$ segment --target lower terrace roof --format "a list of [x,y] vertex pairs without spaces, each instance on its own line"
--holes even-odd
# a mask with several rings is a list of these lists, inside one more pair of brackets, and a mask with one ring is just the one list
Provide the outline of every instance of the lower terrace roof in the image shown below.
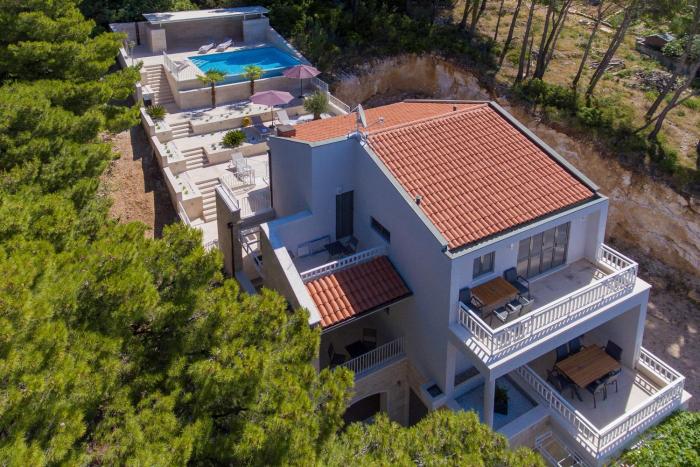
[[203,10],[196,10],[169,12],[149,13],[142,14],[150,24],[157,25],[181,22],[207,20],[221,18],[234,17],[259,14],[261,15],[269,12],[266,8],[259,6],[249,6],[251,7],[223,8]]
[[370,260],[315,279],[305,284],[310,295],[319,310],[322,328],[327,328],[363,314],[384,308],[411,295],[411,291],[386,256],[380,256]]

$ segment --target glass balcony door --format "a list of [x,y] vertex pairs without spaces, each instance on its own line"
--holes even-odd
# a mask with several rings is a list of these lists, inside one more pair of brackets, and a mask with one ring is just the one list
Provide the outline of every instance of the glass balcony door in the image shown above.
[[522,240],[519,242],[517,269],[518,274],[524,277],[529,278],[537,275],[559,266],[565,263],[568,246],[568,242],[570,223],[566,223]]

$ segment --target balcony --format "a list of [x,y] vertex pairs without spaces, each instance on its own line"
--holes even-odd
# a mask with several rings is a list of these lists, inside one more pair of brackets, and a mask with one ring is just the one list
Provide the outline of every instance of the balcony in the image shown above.
[[340,365],[354,372],[356,381],[368,375],[372,372],[382,367],[386,364],[399,359],[405,355],[404,337],[400,337],[348,361]]
[[461,339],[466,329],[465,344],[484,361],[493,361],[512,354],[524,347],[545,337],[575,321],[583,319],[615,300],[631,292],[635,286],[637,275],[637,264],[603,244],[598,252],[595,264],[584,260],[578,261],[557,272],[531,282],[530,290],[534,301],[533,311],[509,321],[495,328],[485,322],[478,313],[465,304],[460,302],[458,312],[458,329],[452,331]]
[[553,421],[569,434],[574,441],[598,463],[625,446],[647,428],[656,423],[681,406],[683,394],[684,377],[642,347],[640,356],[634,368],[623,367],[618,383],[618,392],[610,386],[607,399],[598,402],[598,407],[594,408],[591,395],[584,390],[579,391],[583,401],[573,398],[569,392],[559,393],[545,380],[545,370],[554,360],[554,355],[548,355],[517,369],[514,373],[517,380],[543,404],[551,410]]

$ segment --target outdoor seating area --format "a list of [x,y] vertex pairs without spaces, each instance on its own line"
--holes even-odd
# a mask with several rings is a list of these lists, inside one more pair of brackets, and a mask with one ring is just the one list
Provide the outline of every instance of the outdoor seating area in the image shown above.
[[529,281],[517,275],[514,267],[505,271],[503,277],[498,277],[471,289],[466,287],[460,291],[460,301],[470,306],[494,329],[494,322],[497,327],[513,319],[531,311],[534,303],[529,290]]
[[328,344],[328,350],[329,366],[333,367],[342,364],[349,360],[357,358],[373,350],[377,347],[377,340],[378,334],[377,329],[364,327],[362,329],[360,338],[349,343],[344,346],[346,353],[341,352],[337,353],[333,343]]
[[329,234],[321,237],[304,242],[298,245],[296,249],[288,248],[291,257],[298,271],[303,272],[343,258],[355,254],[358,250],[359,240],[353,236],[346,237],[332,242]]

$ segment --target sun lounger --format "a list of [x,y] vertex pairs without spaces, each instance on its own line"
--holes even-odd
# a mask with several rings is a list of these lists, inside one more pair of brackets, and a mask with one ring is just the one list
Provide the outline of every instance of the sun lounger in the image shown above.
[[205,54],[214,47],[214,42],[207,44],[200,47],[198,51],[198,53],[203,54]]
[[226,39],[225,41],[217,45],[216,50],[218,52],[222,52],[232,45],[233,42],[232,39]]
[[288,115],[284,109],[276,111],[277,115],[277,116],[280,123],[286,125],[291,125],[292,123]]
[[266,126],[265,126],[260,116],[258,115],[257,115],[252,117],[252,119],[253,127],[262,135],[267,135],[272,131]]

